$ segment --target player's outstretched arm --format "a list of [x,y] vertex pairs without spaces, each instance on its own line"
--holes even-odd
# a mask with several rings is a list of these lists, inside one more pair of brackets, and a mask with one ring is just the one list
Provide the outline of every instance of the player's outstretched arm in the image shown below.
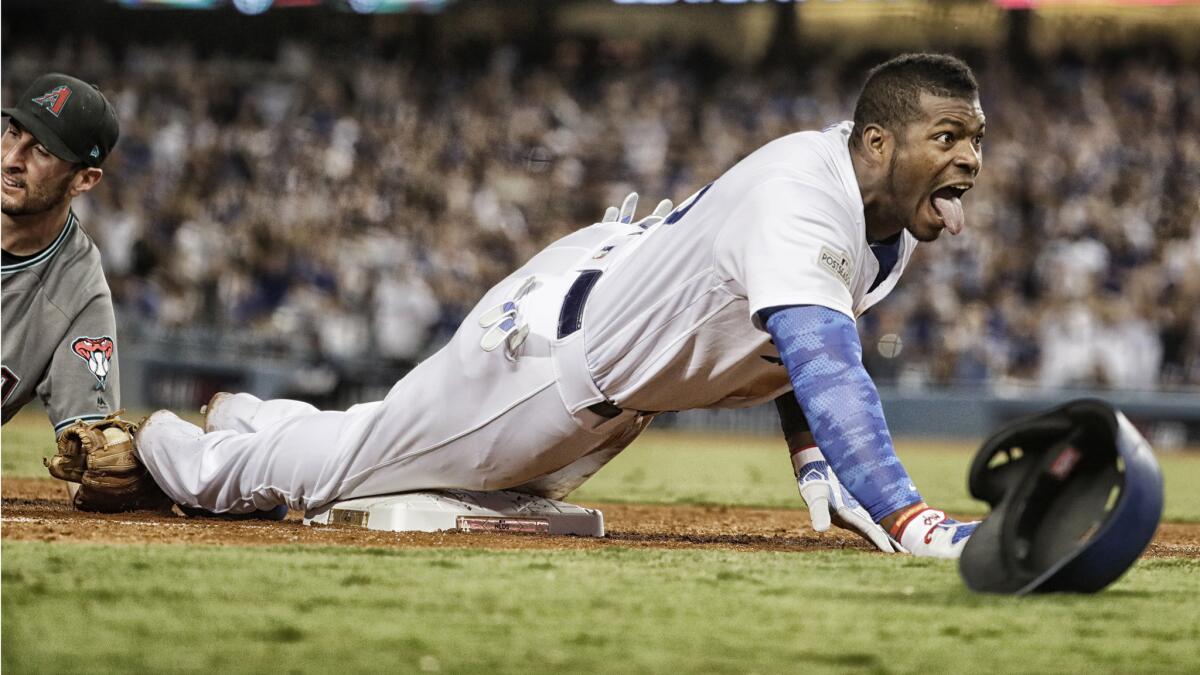
[[958,558],[976,523],[960,523],[946,518],[945,513],[927,507],[894,451],[876,388],[861,363],[861,346],[854,322],[846,315],[826,307],[805,305],[765,310],[762,317],[787,367],[796,397],[811,428],[812,435],[842,483],[875,522],[883,524],[893,542],[916,556]]
[[808,425],[794,395],[789,392],[775,400],[787,443],[799,491],[808,508],[813,529],[818,532],[825,532],[833,525],[857,534],[883,552],[891,553],[899,551],[882,527],[874,522],[866,511],[841,483],[816,444]]

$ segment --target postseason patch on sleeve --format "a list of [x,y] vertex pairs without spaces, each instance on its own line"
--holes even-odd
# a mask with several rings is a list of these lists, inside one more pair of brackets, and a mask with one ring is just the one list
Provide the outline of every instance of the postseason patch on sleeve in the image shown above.
[[819,263],[823,268],[836,276],[849,290],[853,272],[853,264],[849,257],[844,253],[832,249],[826,246],[822,246],[819,256]]

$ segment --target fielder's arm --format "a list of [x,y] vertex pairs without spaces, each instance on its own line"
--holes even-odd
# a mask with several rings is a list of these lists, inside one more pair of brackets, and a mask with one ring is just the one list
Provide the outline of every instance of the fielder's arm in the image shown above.
[[51,361],[36,390],[58,435],[75,421],[93,421],[103,419],[115,413],[120,404],[119,373],[114,312],[110,298],[106,295],[97,295],[74,319],[53,353]]

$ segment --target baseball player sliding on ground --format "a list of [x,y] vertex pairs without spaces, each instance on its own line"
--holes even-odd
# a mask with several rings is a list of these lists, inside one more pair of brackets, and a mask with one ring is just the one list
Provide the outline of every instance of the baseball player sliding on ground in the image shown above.
[[176,504],[221,513],[268,512],[283,505],[311,511],[348,498],[426,489],[518,490],[559,499],[577,487],[632,441],[659,411],[746,406],[776,399],[804,496],[820,529],[833,518],[888,551],[956,558],[976,524],[955,522],[925,504],[894,451],[875,387],[863,366],[854,319],[891,292],[918,243],[964,228],[961,200],[979,172],[984,119],[973,74],[963,62],[948,56],[909,55],[886,62],[870,72],[851,121],[784,137],[765,145],[673,210],[668,202],[640,222],[632,222],[632,199],[620,216],[575,232],[542,251],[485,295],[448,344],[396,384],[384,400],[328,413],[296,401],[263,401],[247,394],[219,395],[210,403],[204,430],[162,410],[152,415],[137,434],[140,457],[159,486]]

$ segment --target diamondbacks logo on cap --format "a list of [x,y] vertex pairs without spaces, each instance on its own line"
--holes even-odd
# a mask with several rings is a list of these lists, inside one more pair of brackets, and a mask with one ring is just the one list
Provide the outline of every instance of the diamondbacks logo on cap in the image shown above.
[[70,97],[72,93],[71,89],[65,85],[61,85],[32,100],[33,102],[45,108],[56,117],[59,117],[67,101]]

